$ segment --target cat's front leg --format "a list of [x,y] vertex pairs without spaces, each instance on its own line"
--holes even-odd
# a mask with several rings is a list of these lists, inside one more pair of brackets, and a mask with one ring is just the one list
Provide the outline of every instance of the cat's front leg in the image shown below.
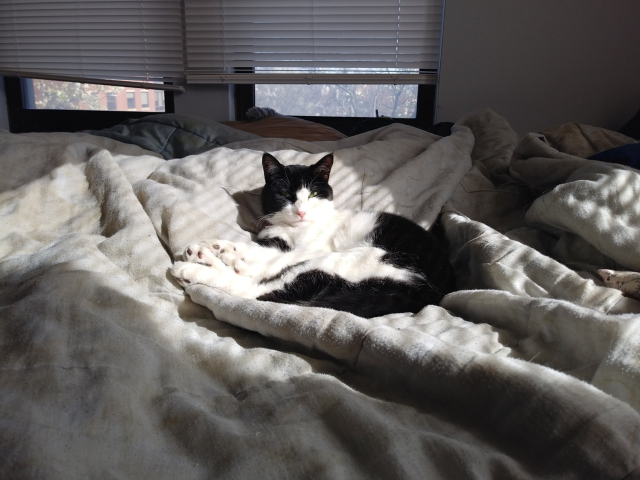
[[237,274],[259,280],[269,275],[269,270],[276,259],[283,254],[279,250],[252,243],[233,242],[215,239],[216,240],[208,240],[188,246],[184,252],[183,257],[186,261],[206,265],[212,265],[214,258],[219,260]]
[[256,298],[261,295],[263,289],[254,279],[242,276],[237,274],[225,265],[217,258],[213,258],[211,266],[200,263],[186,262],[176,262],[171,269],[171,272],[181,286],[185,287],[195,284],[200,284],[216,288],[228,294],[246,298]]
[[252,276],[252,270],[247,262],[247,250],[251,247],[247,244],[231,242],[226,240],[213,239],[190,245],[185,250],[183,256],[187,262],[198,263],[204,265],[212,265],[215,259],[219,259],[225,265],[233,269],[236,274],[247,276]]

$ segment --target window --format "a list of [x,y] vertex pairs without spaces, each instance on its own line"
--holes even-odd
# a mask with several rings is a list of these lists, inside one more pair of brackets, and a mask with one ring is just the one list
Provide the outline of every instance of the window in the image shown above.
[[181,0],[146,1],[142,0],[111,0],[71,2],[60,0],[21,0],[17,1],[0,1],[0,75],[97,83],[108,78],[112,82],[164,83],[169,82],[180,86],[184,79]]
[[131,91],[126,92],[127,106],[128,110],[132,110],[136,108],[136,105],[135,92]]
[[[255,84],[255,105],[262,107],[270,107],[282,114],[289,115],[343,117],[370,117],[385,116],[395,118],[415,118],[417,109],[418,84],[404,84],[396,85],[388,84]],[[352,70],[346,69],[335,69],[339,74],[352,73],[387,74],[399,73],[408,74],[418,74],[419,70],[381,69]],[[262,69],[256,69],[259,73]]]
[[[443,11],[442,0],[308,0],[280,0],[276,5],[248,0],[190,0],[185,3],[186,56],[188,80],[203,83],[268,83],[260,81],[267,79],[272,83],[336,83],[324,79],[343,72],[359,80],[355,82],[344,81],[344,76],[338,83],[430,83],[434,79],[412,75],[408,77],[398,72],[385,73],[385,69],[410,69],[415,72],[438,70],[440,35]],[[278,82],[275,77],[280,77],[286,81]],[[365,75],[370,81],[361,81]]]
[[[63,106],[50,103],[51,99],[57,99],[59,95],[51,95],[50,99],[44,104],[34,88],[35,82],[28,79],[20,79],[13,77],[5,77],[5,87],[11,132],[18,133],[40,131],[66,131],[71,132],[81,130],[109,128],[131,118],[137,118],[149,115],[149,110],[143,111],[127,110],[127,90],[122,86],[120,93],[108,92],[99,102],[99,109],[80,109],[97,105],[94,100],[88,103],[76,102]],[[159,111],[174,112],[173,99],[173,92],[158,91],[166,102]]]
[[[431,122],[440,47],[440,37],[443,9],[442,0],[299,0],[280,0],[277,5],[256,3],[252,0],[191,0],[185,3],[185,18],[187,81],[197,83],[235,83],[236,105],[270,107],[282,113],[319,118],[330,116],[361,118],[388,115],[409,121]],[[426,110],[420,107],[426,100],[432,104]],[[244,84],[253,85],[250,91]]]
[[162,91],[156,91],[155,94],[155,111],[164,111],[165,109],[165,101],[164,92]]
[[108,93],[106,94],[107,102],[107,109],[112,111],[117,109],[116,93]]
[[[326,115],[309,108],[305,110],[303,114],[297,113],[287,113],[295,110],[286,110],[286,103],[271,102],[267,103],[264,96],[260,96],[261,85],[236,85],[234,90],[235,104],[235,115],[237,119],[242,119],[247,110],[253,106],[270,107],[282,114],[295,116],[329,126],[347,135],[351,135],[358,123],[376,116],[390,116],[388,110],[378,108],[371,115],[361,111],[356,111],[356,116],[351,116],[352,112],[349,107],[344,109],[348,116],[342,116],[340,111],[330,112]],[[409,104],[415,104],[415,114],[413,118],[400,116],[392,117],[394,122],[401,123],[423,129],[427,129],[433,125],[436,89],[435,85],[407,85],[403,87],[411,88],[416,92],[415,97],[411,96]],[[285,89],[292,87],[303,89],[314,87],[330,88],[334,85],[313,86],[303,85],[284,85]],[[284,90],[283,95],[284,99],[288,95],[295,97],[297,93],[290,90]],[[373,87],[393,87],[395,86],[375,85]],[[365,85],[357,85],[356,89],[366,87]]]
[[[184,82],[234,84],[236,93],[244,99],[236,105],[254,105],[256,97],[273,96],[273,108],[283,110],[286,102],[303,93],[324,96],[334,103],[332,112],[294,108],[306,115],[353,115],[395,115],[404,121],[423,121],[433,107],[421,108],[426,99],[432,102],[439,60],[443,0],[280,0],[276,3],[251,0],[165,0],[154,2],[139,0],[82,1],[73,9],[63,0],[22,0],[18,2],[0,2],[0,23],[5,27],[0,38],[0,74],[125,88],[122,94],[108,91],[97,101],[92,90],[77,102],[79,108],[90,108],[97,102],[106,111],[114,105],[106,93],[116,93],[115,106],[132,112],[149,106],[148,89],[152,83],[162,84],[162,90],[182,90]],[[36,102],[36,91],[19,85],[22,94]],[[154,110],[160,112],[166,98],[154,94]],[[146,98],[135,99],[139,87],[148,92]],[[25,107],[26,103],[15,110],[15,115],[28,115]],[[46,28],[32,28],[45,18]],[[320,85],[302,91],[297,85]],[[266,87],[262,85],[291,85],[287,87]],[[61,111],[72,107],[66,105],[55,109]],[[318,101],[307,100],[310,107]],[[54,110],[46,106],[41,112]]]
[[127,110],[136,109],[135,96],[139,92],[142,99],[142,104],[141,108],[148,107],[148,99],[149,91],[140,89],[125,90],[125,87],[49,80],[33,79],[24,79],[23,83],[25,90],[25,107],[29,109],[78,110]]
[[149,95],[148,91],[142,91],[140,92],[141,96],[141,108],[148,108],[149,106]]
[[395,118],[415,118],[418,92],[418,85],[366,85],[361,84],[341,85],[296,85],[258,84],[255,88],[255,102],[257,106],[268,106],[285,115],[323,116],[344,117],[370,117],[385,116]]
[[[165,0],[154,2],[139,0],[114,0],[71,2],[59,0],[21,0],[10,2],[0,0],[0,75],[4,75],[11,130],[15,132],[40,131],[71,131],[111,127],[129,118],[148,115],[149,111],[137,113],[131,107],[127,97],[127,90],[148,89],[150,84],[159,84],[163,90],[181,90],[184,82],[184,58],[182,4],[181,0]],[[76,87],[68,86],[56,91],[48,85],[39,91],[43,81],[21,80],[15,77],[89,85],[81,91],[72,91]],[[173,96],[169,92],[166,97],[168,111],[173,111]],[[105,86],[118,87],[121,91],[110,90]]]

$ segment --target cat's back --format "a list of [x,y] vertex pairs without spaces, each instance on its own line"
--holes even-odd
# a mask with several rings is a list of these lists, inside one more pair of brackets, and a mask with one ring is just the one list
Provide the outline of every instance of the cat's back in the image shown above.
[[378,216],[376,225],[371,235],[371,244],[388,252],[386,260],[396,266],[422,272],[430,285],[435,287],[444,294],[453,291],[455,287],[455,273],[449,261],[448,246],[444,233],[439,225],[434,225],[428,231],[411,220],[396,214],[381,212]]

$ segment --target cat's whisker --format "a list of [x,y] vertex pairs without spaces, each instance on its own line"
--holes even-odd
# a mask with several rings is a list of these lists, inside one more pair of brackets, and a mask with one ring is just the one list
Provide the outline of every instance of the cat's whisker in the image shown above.
[[271,224],[269,220],[273,217],[274,214],[267,214],[255,218],[253,222],[253,227],[258,230],[264,229],[267,225]]

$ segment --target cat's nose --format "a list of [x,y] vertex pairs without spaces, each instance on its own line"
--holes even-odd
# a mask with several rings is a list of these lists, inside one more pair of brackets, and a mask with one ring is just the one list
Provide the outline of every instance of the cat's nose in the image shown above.
[[301,218],[299,219],[303,219],[306,214],[306,212],[300,211],[295,212],[297,213],[297,215]]

